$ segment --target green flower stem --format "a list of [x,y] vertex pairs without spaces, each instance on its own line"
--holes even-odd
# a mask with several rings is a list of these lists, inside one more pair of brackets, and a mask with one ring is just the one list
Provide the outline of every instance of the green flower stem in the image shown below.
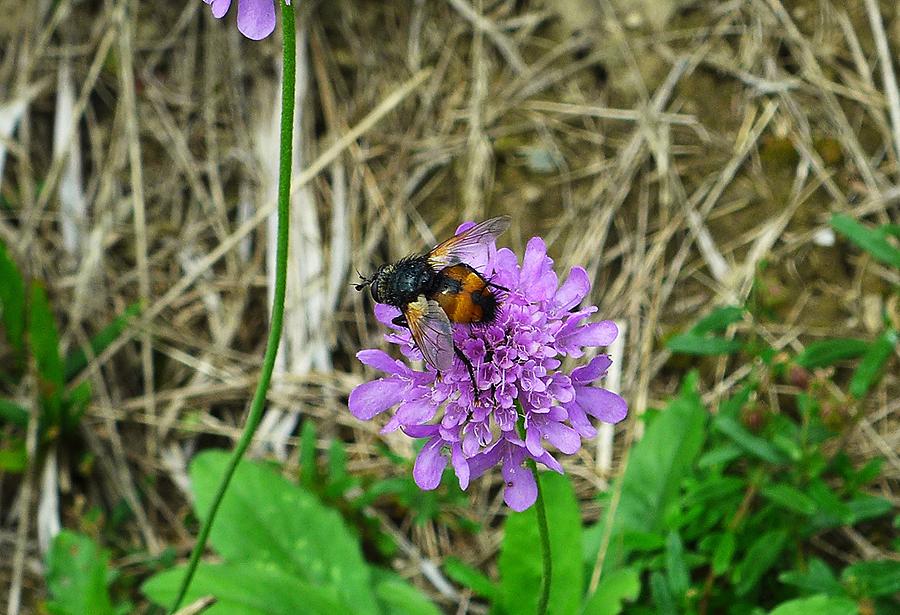
[[[546,512],[541,485],[536,463],[532,458],[528,457],[526,463],[534,478],[537,489],[537,496],[535,504],[540,538],[543,569],[541,584],[541,591],[538,604],[537,615],[545,615],[548,607],[552,574],[552,561]],[[520,438],[524,440],[526,436],[524,421],[525,414],[520,402],[516,399],[515,404],[517,409],[518,417],[516,428]]]
[[552,574],[552,560],[551,556],[548,525],[544,500],[536,464],[530,457],[527,462],[536,482],[537,488],[536,509],[541,545],[543,571],[540,596],[537,611],[537,615],[545,615],[548,607]]
[[282,5],[283,51],[283,72],[282,103],[280,125],[280,156],[277,217],[277,238],[275,284],[269,333],[259,381],[251,405],[243,433],[233,451],[224,475],[202,525],[186,571],[171,611],[176,611],[183,601],[204,550],[219,507],[236,469],[251,441],[261,419],[281,337],[283,321],[286,284],[290,205],[296,66],[296,37],[294,7]]

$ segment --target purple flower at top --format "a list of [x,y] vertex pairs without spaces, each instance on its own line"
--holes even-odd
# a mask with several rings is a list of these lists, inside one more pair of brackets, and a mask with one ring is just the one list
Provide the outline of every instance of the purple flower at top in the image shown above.
[[[239,31],[248,38],[254,40],[260,40],[270,35],[274,30],[276,23],[275,9],[273,0],[237,0],[238,5],[237,14],[237,23]],[[228,12],[233,0],[204,0],[205,3],[211,6],[212,13],[215,18],[221,18]],[[286,4],[290,6],[290,0],[286,0]]]
[[[403,430],[408,436],[427,439],[416,460],[412,474],[418,486],[426,490],[437,488],[448,462],[452,465],[462,489],[493,466],[500,464],[505,484],[504,501],[517,512],[529,508],[536,499],[537,485],[525,462],[529,458],[561,474],[564,469],[547,449],[548,444],[563,454],[572,454],[597,433],[588,417],[612,424],[623,420],[627,412],[626,402],[617,394],[592,384],[606,374],[612,359],[602,354],[568,374],[561,369],[561,357],[582,357],[585,347],[607,347],[619,334],[613,321],[588,322],[588,317],[597,311],[595,306],[578,307],[591,288],[584,268],[574,266],[561,286],[542,239],[535,237],[528,242],[521,265],[512,251],[488,245],[484,253],[468,263],[493,283],[504,288],[494,321],[475,325],[453,324],[454,345],[473,363],[477,396],[465,364],[456,357],[451,369],[439,374],[426,364],[426,371],[417,371],[379,350],[363,350],[357,355],[361,362],[386,374],[384,378],[358,385],[350,394],[348,407],[360,420],[368,420],[392,408],[397,408],[381,431]],[[375,308],[376,319],[391,329],[384,339],[398,346],[406,359],[422,359],[408,329],[391,323],[400,310],[378,303]],[[467,222],[457,230],[457,235],[473,225]]]

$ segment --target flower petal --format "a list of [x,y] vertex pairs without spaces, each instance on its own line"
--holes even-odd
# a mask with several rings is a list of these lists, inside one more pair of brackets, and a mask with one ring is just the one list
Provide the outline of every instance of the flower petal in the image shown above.
[[231,0],[204,0],[205,3],[211,6],[211,11],[213,16],[218,19],[224,16],[230,8]]
[[405,365],[389,356],[386,352],[378,349],[366,349],[357,353],[357,357],[361,363],[378,370],[391,374],[399,374],[408,372],[409,370]]
[[611,423],[618,423],[627,416],[627,404],[623,398],[613,392],[600,388],[588,386],[575,386],[576,402],[586,413],[604,422]]
[[454,443],[451,447],[451,462],[458,479],[460,488],[465,491],[468,486],[470,478],[470,470],[468,462],[463,453],[460,443]]
[[416,459],[413,470],[413,476],[416,483],[422,490],[434,490],[440,483],[443,472],[447,464],[447,460],[441,452],[442,440],[438,438],[433,438],[422,448]]
[[578,328],[558,342],[562,342],[565,346],[588,346],[593,347],[610,345],[618,335],[618,329],[613,321],[609,320],[595,323],[591,323]]
[[504,500],[509,507],[518,512],[524,511],[535,503],[537,496],[537,486],[532,471],[515,463],[504,463],[503,474],[506,486],[504,492]]
[[571,375],[572,384],[581,385],[588,384],[596,380],[605,374],[612,362],[608,355],[598,355],[586,365],[574,369]]
[[407,383],[395,377],[384,378],[362,384],[353,389],[348,400],[348,406],[352,414],[360,420],[369,420],[393,406],[401,401],[403,394],[407,387]]
[[591,287],[590,280],[586,270],[581,267],[573,267],[570,271],[569,275],[566,280],[556,293],[554,301],[558,309],[563,310],[567,310],[579,304],[583,298],[587,295]]
[[437,407],[430,397],[422,397],[412,400],[408,400],[401,404],[396,413],[395,417],[404,425],[415,425],[425,423],[435,416]]
[[243,35],[252,40],[260,40],[273,33],[276,23],[276,18],[273,0],[238,0],[238,14],[237,19],[238,29]]
[[546,439],[562,453],[570,455],[578,451],[581,447],[581,440],[578,433],[574,429],[556,421],[549,421],[542,428],[543,434]]

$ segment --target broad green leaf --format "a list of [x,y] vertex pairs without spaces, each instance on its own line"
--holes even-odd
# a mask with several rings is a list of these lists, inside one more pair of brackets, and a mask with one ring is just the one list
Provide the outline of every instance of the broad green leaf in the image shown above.
[[797,488],[787,484],[782,483],[778,483],[774,485],[768,485],[762,488],[761,492],[763,496],[782,507],[799,513],[805,515],[813,515],[816,511],[816,502]]
[[678,353],[703,356],[710,355],[730,354],[739,351],[743,346],[742,342],[723,338],[698,335],[691,333],[687,333],[671,337],[666,343],[666,348],[674,353]]
[[583,611],[583,615],[619,615],[625,608],[624,602],[631,602],[637,599],[641,588],[639,572],[632,568],[622,568],[604,575],[601,579],[596,591],[588,600]]
[[25,314],[25,302],[26,296],[23,278],[16,264],[10,257],[3,242],[0,240],[0,315],[6,338],[10,345],[15,351],[20,360],[24,354]]
[[876,260],[896,268],[900,268],[900,250],[887,241],[886,235],[890,233],[890,229],[873,229],[861,224],[849,216],[842,214],[834,214],[830,222],[832,227],[862,249],[867,252]]
[[59,338],[54,316],[43,287],[34,282],[31,288],[28,325],[28,342],[36,364],[46,428],[60,426],[62,397],[64,382],[63,364],[59,352]]
[[880,378],[885,365],[892,355],[898,340],[898,333],[893,330],[887,330],[871,344],[853,374],[850,385],[850,393],[858,399],[862,399]]
[[[551,472],[542,472],[540,477],[550,536],[550,547],[553,566],[549,605],[549,614],[558,615],[578,613],[581,605],[583,574],[579,553],[581,546],[581,520],[578,505],[568,478]],[[498,598],[501,611],[511,614],[530,614],[536,611],[540,591],[542,572],[542,557],[535,505],[523,512],[510,514],[506,523],[498,564],[501,577]]]
[[112,615],[114,611],[107,587],[109,554],[100,548],[87,536],[64,530],[56,536],[47,557],[47,586],[53,600],[47,604],[48,610],[55,615],[81,615],[89,613],[93,615]]
[[759,582],[761,578],[778,560],[788,538],[788,532],[783,529],[776,529],[760,535],[751,545],[747,551],[743,561],[738,564],[732,575],[732,580],[735,585],[735,591],[738,596],[743,596],[749,593]]
[[842,571],[841,578],[847,585],[855,590],[854,594],[858,593],[868,597],[888,596],[900,593],[900,561],[888,560],[879,560],[875,561],[863,561],[849,566]]
[[817,595],[812,597],[793,600],[784,603],[771,611],[769,615],[857,615],[859,611],[856,603],[847,598],[835,597],[824,595]]
[[[334,586],[344,603],[353,607],[353,613],[377,614],[369,569],[363,560],[358,542],[350,533],[338,513],[321,505],[313,495],[292,484],[270,468],[259,464],[244,463],[238,468],[230,487],[223,500],[210,536],[211,545],[230,564],[246,563],[273,564],[304,581],[321,587]],[[199,517],[204,518],[226,467],[229,455],[220,451],[207,451],[197,456],[191,464],[191,476],[196,495],[195,509]]]
[[686,593],[690,583],[689,571],[684,559],[684,547],[681,538],[678,533],[673,531],[669,533],[666,542],[666,551],[665,556],[666,574],[669,584],[669,588],[676,599],[682,599]]
[[855,358],[863,355],[868,349],[870,344],[863,340],[849,338],[845,339],[831,339],[814,342],[810,344],[794,359],[799,366],[809,369],[824,367],[832,365],[840,361]]
[[767,440],[755,435],[745,428],[736,418],[721,413],[714,419],[713,424],[717,430],[727,436],[736,444],[747,452],[769,463],[776,465],[784,463],[786,459],[779,449]]
[[[353,605],[342,602],[335,586],[321,587],[300,579],[274,562],[246,562],[242,563],[211,564],[201,563],[197,569],[184,603],[189,603],[202,597],[211,595],[216,597],[216,603],[204,611],[204,615],[293,615],[299,613],[315,615],[356,612]],[[150,600],[163,607],[171,607],[187,567],[180,566],[155,575],[142,585],[141,590]]]
[[698,335],[706,333],[715,333],[724,331],[729,326],[743,319],[744,312],[743,308],[732,306],[726,306],[715,309],[708,315],[702,319],[691,329],[691,333]]
[[813,558],[809,560],[806,570],[790,570],[779,575],[780,582],[800,588],[811,593],[826,594],[836,596],[844,596],[846,593],[843,587],[838,581],[829,567],[820,558]]
[[[632,447],[627,466],[621,478],[621,497],[612,519],[607,518],[603,523],[612,523],[607,561],[613,569],[622,563],[629,549],[623,542],[627,534],[655,534],[665,536],[668,530],[665,526],[664,513],[677,496],[683,479],[688,476],[699,453],[705,436],[707,413],[696,390],[697,374],[693,372],[686,377],[680,393],[648,426],[644,437]],[[593,546],[595,553],[600,543]]]
[[0,421],[22,427],[27,427],[29,416],[28,410],[8,399],[0,399]]
[[[140,302],[135,302],[127,307],[124,311],[98,333],[92,337],[89,344],[90,348],[90,356],[96,356],[100,354],[124,333],[133,319],[140,315],[142,307]],[[80,347],[71,351],[66,358],[64,372],[66,381],[71,380],[88,365],[88,353]]]
[[481,571],[466,564],[460,560],[454,557],[449,557],[444,563],[444,570],[448,577],[461,585],[470,589],[475,593],[492,601],[495,599],[497,592],[497,586],[486,576]]
[[441,611],[421,592],[415,587],[397,575],[383,570],[375,569],[375,592],[382,607],[381,611],[387,615],[441,615]]

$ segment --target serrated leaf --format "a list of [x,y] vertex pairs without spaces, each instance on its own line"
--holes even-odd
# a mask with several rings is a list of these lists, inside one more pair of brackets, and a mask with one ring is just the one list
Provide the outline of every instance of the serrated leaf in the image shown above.
[[81,615],[87,613],[99,615],[112,615],[114,611],[107,587],[109,555],[107,551],[101,549],[88,537],[64,529],[55,538],[47,557],[47,586],[53,600],[47,604],[47,609],[55,615]]
[[864,561],[848,566],[842,571],[841,578],[849,586],[855,589],[857,593],[870,597],[888,596],[900,592],[900,562],[892,560],[878,560],[876,561]]
[[[549,604],[551,613],[555,615],[577,614],[581,605],[583,576],[580,558],[571,556],[581,551],[581,516],[571,485],[566,477],[550,472],[540,473],[541,487],[546,507],[553,570]],[[501,578],[498,595],[500,608],[509,613],[534,613],[537,607],[542,578],[542,558],[535,505],[523,512],[510,514],[506,523],[498,564]]]
[[[223,500],[210,535],[210,542],[228,563],[274,564],[287,572],[310,584],[324,586],[334,585],[343,602],[353,607],[355,613],[377,614],[369,569],[363,560],[358,542],[350,533],[338,513],[321,505],[313,495],[292,484],[270,468],[258,464],[242,463],[238,468],[230,487]],[[204,518],[228,461],[228,455],[220,451],[207,451],[197,456],[191,464],[191,476],[196,498],[195,508],[199,517]]]
[[848,338],[844,339],[831,339],[818,341],[810,344],[795,358],[795,363],[800,366],[809,369],[824,367],[832,365],[840,361],[855,358],[863,355],[868,349],[870,344],[863,340]]
[[869,347],[853,374],[850,385],[850,394],[859,399],[863,398],[871,388],[880,378],[885,365],[892,355],[898,340],[898,333],[893,330],[888,330],[876,339]]
[[867,252],[875,259],[883,263],[896,268],[900,268],[900,250],[887,241],[887,234],[891,233],[889,229],[873,229],[861,224],[849,216],[842,214],[834,214],[830,222],[832,227],[860,248]]
[[[199,565],[185,599],[185,604],[208,595],[216,596],[216,603],[203,611],[204,615],[292,615],[299,613],[314,615],[331,615],[335,613],[356,612],[346,603],[342,602],[335,586],[319,587],[302,580],[274,563],[249,562],[239,563],[211,564],[203,562]],[[162,607],[170,607],[175,598],[186,568],[181,566],[153,576],[141,586],[141,591],[151,600]]]
[[485,575],[478,570],[466,564],[457,558],[453,557],[448,557],[444,564],[444,570],[448,577],[461,585],[470,589],[475,593],[492,601],[496,598],[497,590],[497,586]]
[[793,600],[784,603],[771,611],[769,615],[857,615],[859,611],[856,603],[847,598],[818,595],[812,597]]
[[632,568],[622,568],[606,574],[602,577],[595,593],[589,597],[582,615],[618,615],[623,612],[626,602],[631,602],[637,599],[641,588],[639,572]]
[[25,301],[26,297],[24,280],[15,262],[10,258],[4,243],[0,240],[0,315],[7,340],[20,361],[24,354],[25,312]]
[[731,579],[735,585],[735,591],[738,596],[747,595],[759,582],[762,577],[777,561],[787,541],[788,535],[787,531],[782,529],[776,529],[760,535],[747,550],[744,558],[735,569]]
[[815,513],[817,508],[815,501],[798,489],[790,485],[782,483],[764,486],[761,490],[763,496],[782,507],[799,513],[803,515],[811,515]]
[[706,333],[715,333],[724,331],[729,326],[743,319],[744,309],[740,307],[730,306],[716,308],[708,315],[702,319],[691,329],[691,333],[698,335]]
[[693,332],[674,336],[666,342],[666,347],[670,352],[684,354],[706,356],[712,355],[729,354],[739,351],[743,345],[740,341],[727,339],[718,337],[695,335]]
[[[96,356],[100,354],[125,332],[132,320],[139,316],[142,310],[141,302],[135,302],[128,307],[110,323],[90,339],[90,356]],[[84,348],[79,347],[71,351],[66,358],[64,372],[66,382],[70,381],[88,365],[88,354]]]

